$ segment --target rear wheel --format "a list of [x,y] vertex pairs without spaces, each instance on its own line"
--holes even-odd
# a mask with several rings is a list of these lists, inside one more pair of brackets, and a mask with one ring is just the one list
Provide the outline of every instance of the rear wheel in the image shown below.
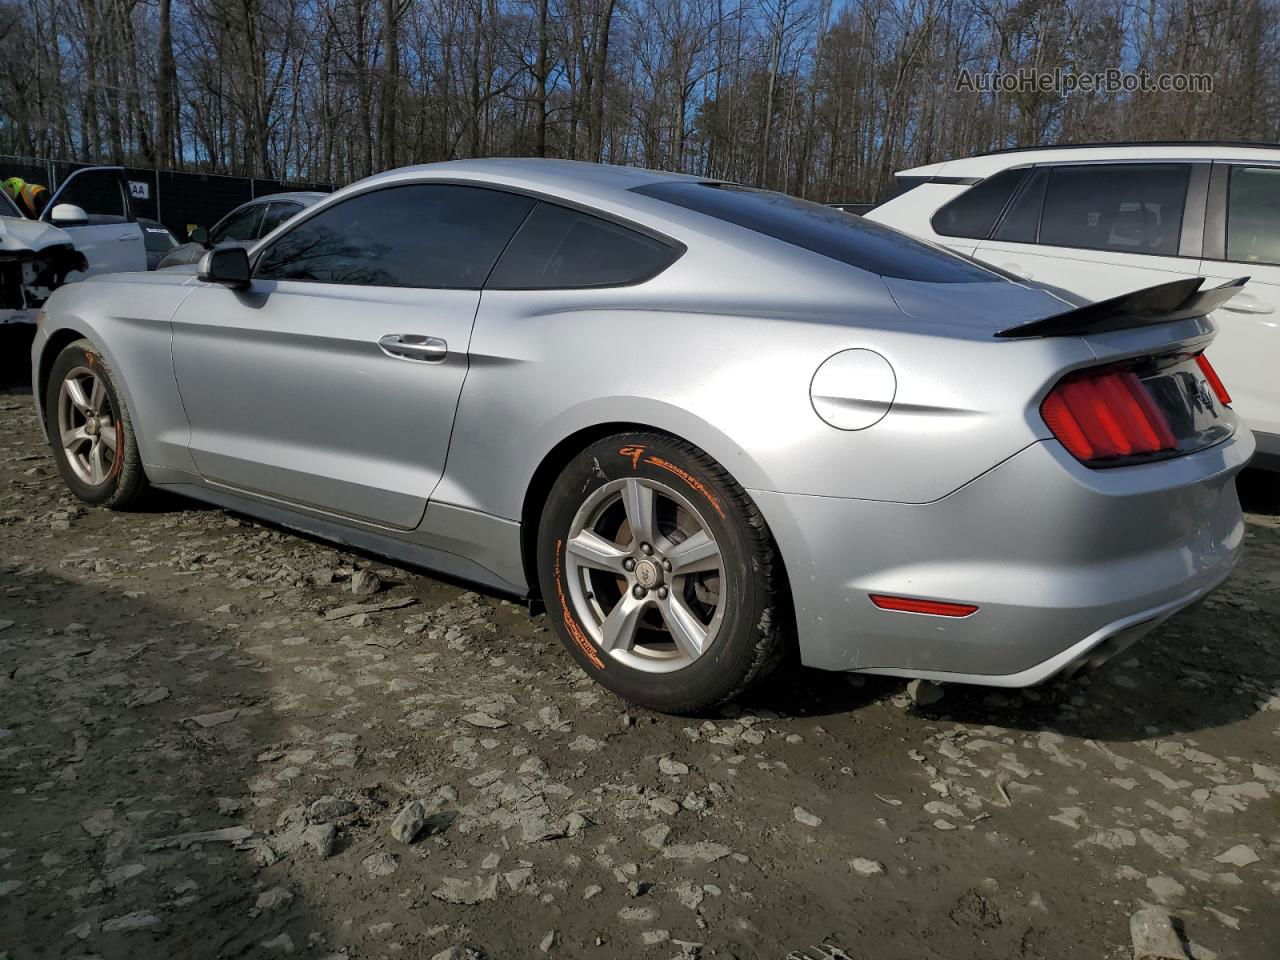
[[720,465],[694,446],[662,435],[629,433],[604,438],[583,451],[564,469],[545,506],[539,530],[538,578],[553,624],[569,651],[592,677],[627,700],[667,713],[697,712],[729,699],[769,673],[782,658],[789,642],[780,564],[764,521],[744,491]]
[[44,401],[47,432],[59,470],[71,491],[87,503],[121,509],[137,505],[149,490],[137,447],[132,421],[112,370],[91,341],[82,339],[67,346],[55,360],[48,382]]

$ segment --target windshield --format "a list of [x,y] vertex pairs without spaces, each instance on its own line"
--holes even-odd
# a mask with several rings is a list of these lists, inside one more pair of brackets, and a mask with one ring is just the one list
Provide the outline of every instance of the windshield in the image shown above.
[[6,191],[0,189],[0,198],[4,198],[0,202],[0,216],[5,216],[16,217],[26,219],[14,203]]
[[941,248],[910,237],[882,225],[827,206],[770,191],[719,182],[667,181],[636,187],[633,191],[720,219],[884,277],[938,283],[1002,282],[1000,275]]

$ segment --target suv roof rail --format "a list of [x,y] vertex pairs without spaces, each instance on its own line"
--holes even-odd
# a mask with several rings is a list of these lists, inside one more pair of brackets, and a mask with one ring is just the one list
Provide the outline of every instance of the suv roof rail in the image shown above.
[[1017,152],[1027,152],[1060,149],[1079,149],[1117,147],[1181,147],[1204,147],[1208,146],[1254,148],[1280,148],[1280,143],[1259,141],[1205,140],[1151,140],[1149,141],[1106,141],[1087,143],[1046,144],[1037,146],[1011,147],[997,149],[974,154],[973,157],[996,155]]

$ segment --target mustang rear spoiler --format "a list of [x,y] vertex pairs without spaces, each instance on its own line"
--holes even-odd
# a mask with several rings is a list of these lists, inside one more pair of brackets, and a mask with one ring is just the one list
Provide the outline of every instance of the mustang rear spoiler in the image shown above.
[[1086,335],[1166,323],[1205,315],[1223,304],[1243,288],[1249,278],[1243,277],[1212,289],[1200,290],[1204,277],[1178,280],[1149,287],[1001,330],[994,335],[999,338],[1018,338]]

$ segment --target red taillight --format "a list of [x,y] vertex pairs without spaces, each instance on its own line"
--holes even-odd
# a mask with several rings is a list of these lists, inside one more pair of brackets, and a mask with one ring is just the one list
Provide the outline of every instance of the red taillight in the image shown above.
[[1227,406],[1231,404],[1231,397],[1221,379],[1212,366],[1206,355],[1202,353],[1196,357],[1197,364],[1221,404]]
[[874,605],[882,609],[898,612],[915,613],[949,617],[966,617],[978,610],[978,606],[970,604],[953,603],[887,595],[871,594],[870,598]]
[[1057,384],[1041,404],[1041,415],[1058,440],[1079,460],[1088,461],[1152,454],[1177,448],[1177,441],[1166,416],[1158,407],[1144,384],[1131,370],[1112,370],[1103,372],[1070,376]]

